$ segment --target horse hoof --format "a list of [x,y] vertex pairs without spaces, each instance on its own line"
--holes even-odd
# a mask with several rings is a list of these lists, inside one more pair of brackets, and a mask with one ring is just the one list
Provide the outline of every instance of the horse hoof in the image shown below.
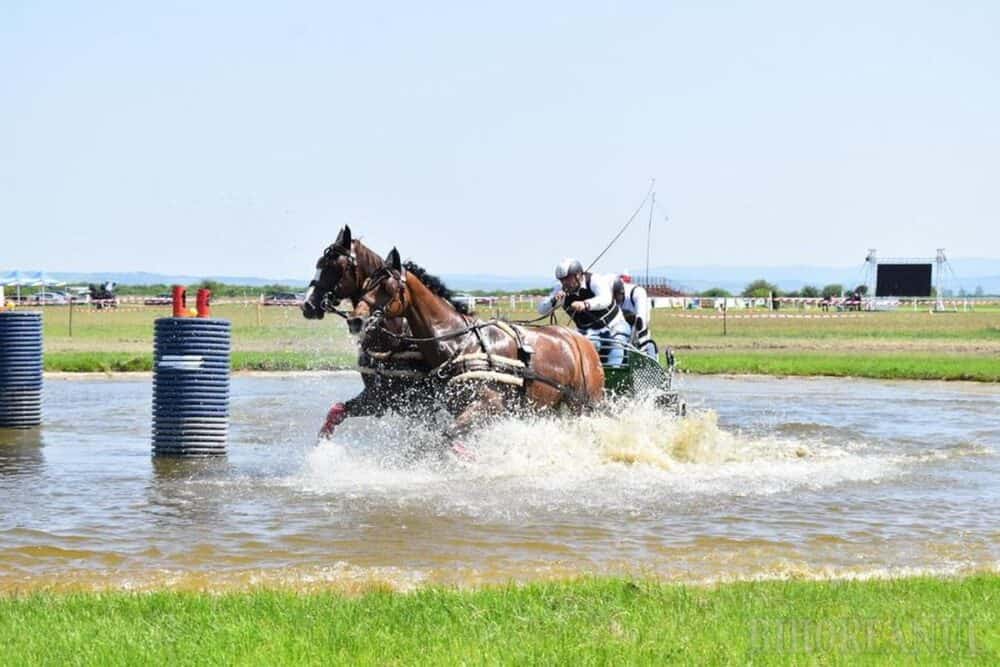
[[348,416],[347,410],[344,403],[336,403],[329,410],[324,423],[320,431],[320,435],[326,437],[331,436],[336,426],[343,422]]

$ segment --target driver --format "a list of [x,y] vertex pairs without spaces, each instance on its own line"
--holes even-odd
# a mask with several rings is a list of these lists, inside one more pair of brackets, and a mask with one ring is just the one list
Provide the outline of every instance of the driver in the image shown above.
[[550,297],[539,304],[538,312],[544,316],[561,306],[573,320],[579,332],[592,342],[607,365],[620,366],[624,359],[624,346],[629,341],[630,329],[619,307],[614,303],[612,291],[614,276],[586,273],[578,260],[566,258],[555,267],[555,276],[561,285],[554,289]]
[[625,274],[614,281],[613,291],[615,302],[622,311],[625,318],[631,327],[631,341],[633,345],[645,354],[654,359],[658,358],[658,349],[649,332],[651,308],[648,296],[645,289],[640,285],[632,283],[630,277]]

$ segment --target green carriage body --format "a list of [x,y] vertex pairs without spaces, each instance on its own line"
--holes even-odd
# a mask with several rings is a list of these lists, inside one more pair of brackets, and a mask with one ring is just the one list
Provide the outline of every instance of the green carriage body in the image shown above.
[[662,365],[658,359],[654,359],[634,348],[626,348],[624,363],[620,366],[604,366],[605,380],[605,391],[611,397],[628,397],[653,396],[658,405],[682,415],[686,414],[686,405],[673,386],[673,377],[675,368],[672,355],[668,350],[666,355],[667,365]]

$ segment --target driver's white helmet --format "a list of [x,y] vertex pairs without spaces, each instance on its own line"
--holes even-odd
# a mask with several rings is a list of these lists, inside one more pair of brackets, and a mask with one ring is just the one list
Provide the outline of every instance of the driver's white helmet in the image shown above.
[[565,258],[559,262],[555,268],[555,277],[557,280],[561,280],[572,274],[583,273],[583,269],[582,265],[578,260],[571,258]]

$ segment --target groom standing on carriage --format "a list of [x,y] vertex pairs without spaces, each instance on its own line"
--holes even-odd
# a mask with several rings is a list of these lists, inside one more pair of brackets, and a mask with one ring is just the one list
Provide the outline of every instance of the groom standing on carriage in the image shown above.
[[613,297],[614,276],[588,273],[584,271],[581,263],[577,260],[566,258],[555,267],[555,277],[561,285],[554,289],[550,297],[539,304],[538,312],[544,316],[561,306],[573,320],[579,332],[590,340],[598,351],[603,362],[610,366],[619,366],[623,363],[625,346],[630,338],[630,328]]

